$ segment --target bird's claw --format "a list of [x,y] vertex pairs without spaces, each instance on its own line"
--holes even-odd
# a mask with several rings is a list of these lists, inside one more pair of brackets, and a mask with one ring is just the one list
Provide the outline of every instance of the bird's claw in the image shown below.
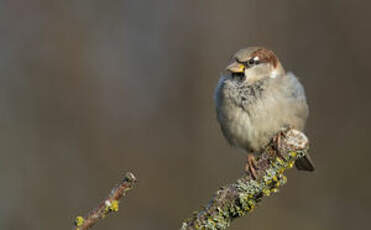
[[258,169],[256,159],[255,161],[255,156],[252,154],[248,154],[247,157],[247,161],[245,165],[245,172],[250,174],[254,180],[258,177],[257,176],[256,170]]
[[273,137],[273,144],[274,148],[276,151],[277,156],[281,158],[281,159],[285,159],[284,158],[281,152],[281,145],[282,141],[281,139],[282,137],[286,137],[286,133],[284,131],[280,131],[278,134]]

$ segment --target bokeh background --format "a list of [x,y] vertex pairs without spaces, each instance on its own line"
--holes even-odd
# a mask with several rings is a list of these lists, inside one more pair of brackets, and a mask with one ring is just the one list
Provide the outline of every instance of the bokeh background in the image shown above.
[[98,224],[94,229],[178,229],[182,220],[208,202],[219,186],[232,182],[241,175],[245,158],[226,143],[219,129],[214,112],[213,91],[220,74],[232,54],[242,46],[261,45],[273,49],[280,58],[285,68],[297,74],[305,87],[311,110],[306,132],[312,143],[312,155],[318,170],[311,174],[291,170],[288,175],[288,183],[279,193],[264,201],[256,211],[247,217],[236,220],[229,229],[330,229],[368,228],[371,213],[370,156],[370,79],[371,75],[370,54],[371,50],[370,3],[363,1],[291,1],[239,0],[233,1],[211,0],[163,1],[71,0],[0,0],[0,178],[1,184],[0,229],[70,229],[75,216],[85,214],[103,198],[127,170],[132,170],[139,180],[137,187],[122,203],[120,212]]

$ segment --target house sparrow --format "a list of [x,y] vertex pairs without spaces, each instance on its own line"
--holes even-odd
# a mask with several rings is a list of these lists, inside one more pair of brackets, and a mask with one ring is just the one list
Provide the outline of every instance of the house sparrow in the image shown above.
[[[256,169],[255,156],[261,152],[276,134],[288,127],[303,131],[308,115],[308,107],[303,87],[293,73],[286,73],[279,60],[272,51],[261,47],[250,47],[239,50],[232,58],[231,63],[227,66],[220,79],[215,90],[215,100],[217,116],[222,131],[225,137],[231,145],[239,148],[248,153],[247,158],[246,169],[256,180]],[[313,171],[314,167],[309,155],[305,157],[297,160],[295,165],[300,170]]]

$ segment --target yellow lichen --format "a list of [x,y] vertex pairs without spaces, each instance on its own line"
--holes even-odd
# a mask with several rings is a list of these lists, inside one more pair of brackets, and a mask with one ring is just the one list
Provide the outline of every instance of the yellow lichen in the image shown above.
[[85,220],[84,219],[82,216],[77,216],[75,219],[75,224],[77,227],[82,226]]
[[295,162],[293,161],[291,161],[290,163],[289,161],[288,168],[292,168]]
[[277,188],[273,188],[271,191],[273,192],[271,193],[275,193],[279,191]]
[[278,157],[276,157],[276,161],[280,164],[283,164],[284,163],[282,159]]
[[112,202],[111,209],[112,211],[117,212],[119,209],[119,201],[115,200]]
[[112,211],[117,212],[119,209],[119,201],[115,200],[111,201],[110,200],[106,200],[105,203],[105,213],[112,212]]
[[265,194],[263,195],[270,196],[270,190],[266,188],[264,188],[262,192]]

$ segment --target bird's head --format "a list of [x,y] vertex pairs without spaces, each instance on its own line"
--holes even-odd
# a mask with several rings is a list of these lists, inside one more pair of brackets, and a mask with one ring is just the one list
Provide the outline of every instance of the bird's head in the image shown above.
[[262,47],[248,47],[240,50],[233,55],[231,62],[226,68],[225,70],[230,73],[231,78],[234,80],[246,82],[248,84],[253,84],[254,82],[268,78],[274,78],[282,76],[286,73],[284,70],[276,55],[272,51]]

